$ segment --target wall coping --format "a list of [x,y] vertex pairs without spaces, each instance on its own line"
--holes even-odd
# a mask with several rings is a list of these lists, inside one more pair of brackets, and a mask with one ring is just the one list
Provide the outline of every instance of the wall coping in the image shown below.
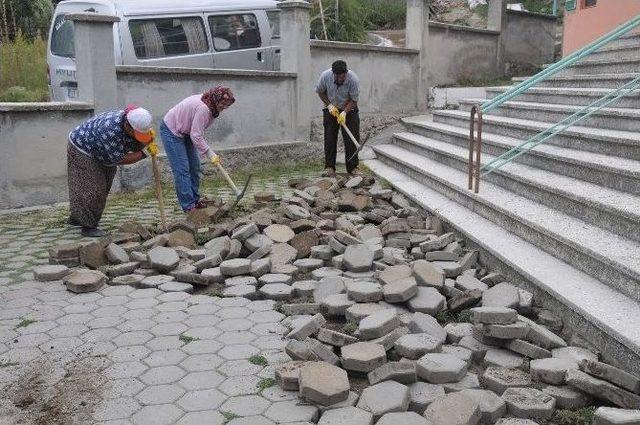
[[230,69],[191,68],[169,67],[129,66],[116,66],[117,73],[146,74],[176,74],[205,75],[228,76],[244,77],[287,78],[297,78],[297,74],[287,72],[252,70]]
[[370,51],[391,53],[410,54],[419,54],[419,50],[397,47],[376,46],[367,44],[353,43],[331,41],[319,40],[311,40],[310,43],[311,47],[318,48],[330,48],[348,50]]
[[288,1],[283,1],[279,3],[277,7],[280,9],[289,9],[293,8],[310,9],[312,8],[312,6],[309,2],[296,0],[286,0]]
[[79,102],[4,102],[0,102],[0,112],[36,112],[59,111],[92,111],[94,107],[93,103]]
[[93,13],[73,13],[65,15],[65,19],[68,20],[79,22],[107,23],[112,23],[120,22],[120,18],[116,16],[103,14]]
[[545,19],[553,21],[557,21],[558,17],[553,15],[526,11],[521,11],[517,10],[507,9],[507,14],[510,14],[519,15],[538,18]]
[[441,28],[455,31],[470,32],[484,34],[489,35],[493,35],[500,36],[500,31],[486,29],[476,28],[465,26],[450,24],[442,23],[429,20],[429,26],[432,27]]

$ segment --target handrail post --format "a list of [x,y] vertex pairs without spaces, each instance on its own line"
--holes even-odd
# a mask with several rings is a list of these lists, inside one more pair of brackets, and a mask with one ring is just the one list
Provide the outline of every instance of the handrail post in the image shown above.
[[[479,192],[480,168],[481,161],[482,133],[482,111],[479,105],[473,105],[471,109],[470,126],[469,151],[468,170],[468,190],[474,190],[475,194]],[[476,131],[476,115],[478,124]],[[474,156],[474,150],[475,152],[475,159]]]

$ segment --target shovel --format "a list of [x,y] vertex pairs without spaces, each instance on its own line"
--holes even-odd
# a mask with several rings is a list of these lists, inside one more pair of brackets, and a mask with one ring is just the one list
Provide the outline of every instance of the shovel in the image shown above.
[[166,222],[166,218],[164,205],[163,194],[161,183],[161,179],[159,167],[157,157],[152,155],[151,157],[152,161],[152,165],[154,176],[155,188],[158,204],[162,229],[162,231],[166,231],[167,227]]
[[363,143],[359,144],[356,140],[352,133],[346,125],[347,124],[341,124],[342,127],[348,135],[355,147],[356,147],[356,152],[347,160],[350,161],[356,157],[363,148],[365,146],[366,140]]
[[226,171],[219,162],[216,166],[218,170],[222,175],[229,185],[234,192],[236,197],[235,201],[230,208],[225,210],[225,214],[234,209],[242,198],[245,196],[246,192],[252,177],[251,174],[244,185],[243,189],[240,191],[234,182]]

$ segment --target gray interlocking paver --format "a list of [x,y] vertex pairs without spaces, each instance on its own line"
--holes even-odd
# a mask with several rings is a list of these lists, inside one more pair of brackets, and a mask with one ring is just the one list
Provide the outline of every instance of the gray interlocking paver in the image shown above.
[[151,318],[157,314],[157,312],[151,308],[146,308],[144,309],[136,309],[130,310],[126,313],[122,315],[122,319],[127,320],[132,320],[147,319]]
[[200,339],[214,339],[220,335],[223,331],[215,327],[212,326],[208,327],[204,327],[190,328],[184,332],[184,334]]
[[222,321],[216,325],[220,330],[225,331],[233,331],[246,330],[251,329],[254,323],[247,319],[238,318],[240,319],[227,319]]
[[172,335],[170,336],[156,337],[146,343],[145,345],[152,350],[163,350],[174,349],[182,347],[184,344],[177,335]]
[[150,329],[150,332],[156,336],[162,336],[179,335],[186,331],[189,328],[185,325],[180,323],[162,323],[157,325]]
[[173,323],[182,322],[186,320],[188,316],[185,312],[181,311],[172,311],[170,312],[165,312],[157,314],[152,319],[158,323]]
[[320,413],[316,406],[308,405],[301,405],[294,401],[276,402],[270,406],[265,413],[266,417],[273,420],[277,423],[298,422],[316,422]]
[[[201,315],[212,315],[216,313],[220,308],[220,307],[212,303],[208,304],[200,304],[192,305],[186,309],[186,313],[191,317]],[[190,302],[191,304],[191,299]]]
[[157,296],[158,300],[164,303],[177,302],[183,301],[189,298],[190,296],[189,294],[181,293],[177,292],[179,293],[163,293]]
[[231,332],[225,332],[216,337],[216,340],[224,344],[240,344],[249,343],[254,340],[258,338],[255,334],[249,331],[233,331]]
[[21,335],[16,338],[12,341],[11,346],[16,348],[33,347],[43,344],[52,338],[49,335],[44,333],[34,333],[30,334]]
[[198,354],[196,355],[191,355],[186,359],[180,363],[180,366],[189,372],[213,370],[217,367],[223,363],[223,359],[215,354]]
[[142,359],[146,357],[151,351],[147,348],[143,346],[139,345],[132,345],[118,348],[110,353],[109,352],[108,358],[115,362],[120,362],[137,361]]
[[57,338],[51,339],[38,346],[44,352],[48,353],[52,352],[56,352],[69,351],[76,347],[82,345],[83,340],[77,337],[66,337],[62,338]]
[[202,372],[195,372],[189,373],[177,383],[189,391],[197,390],[216,388],[220,383],[224,381],[225,377],[215,371],[204,371]]
[[199,390],[191,391],[178,400],[177,403],[182,409],[189,412],[213,409],[218,407],[227,399],[226,395],[215,389],[207,389],[203,390]]
[[141,362],[133,361],[134,362],[116,363],[105,370],[105,374],[109,377],[113,379],[124,378],[132,378],[140,376],[148,367]]
[[264,368],[261,366],[253,364],[247,360],[232,360],[224,363],[217,368],[218,372],[229,377],[234,376],[250,375],[259,373]]
[[223,346],[223,344],[215,340],[197,340],[184,345],[181,350],[188,354],[212,354],[218,352]]
[[99,421],[104,420],[109,420],[129,418],[132,414],[140,409],[139,403],[132,398],[124,397],[125,398],[104,399],[97,408],[93,415],[94,419]]
[[120,317],[129,310],[120,304],[116,306],[104,306],[97,309],[91,312],[93,316],[98,318],[103,317]]
[[123,322],[116,326],[116,330],[117,329],[124,333],[134,332],[139,331],[147,331],[157,324],[157,323],[150,319],[144,318],[132,320],[127,320]]
[[132,299],[134,300],[129,299],[129,300],[124,306],[130,310],[141,309],[147,309],[152,308],[159,304],[160,302],[154,298],[140,298],[138,299]]
[[203,314],[201,315],[189,315],[189,317],[183,321],[184,324],[191,328],[214,326],[222,320],[220,318],[212,314]]
[[258,383],[260,382],[260,378],[251,374],[250,376],[246,376],[232,377],[228,378],[218,386],[218,390],[219,390],[229,396],[233,396],[257,394],[259,392]]
[[[125,304],[131,300],[125,295],[119,295],[117,296],[106,296],[96,302],[99,306],[112,306]],[[104,292],[103,295],[105,295]]]
[[236,345],[228,345],[220,349],[217,354],[225,359],[230,360],[247,359],[254,355],[258,354],[260,351],[259,349],[251,345],[245,344],[238,344]]
[[150,332],[144,331],[132,331],[128,332],[125,332],[119,335],[112,341],[119,347],[129,346],[134,345],[140,345],[144,344],[150,340],[154,337]]
[[271,404],[271,402],[260,396],[256,395],[248,395],[244,396],[238,396],[229,398],[221,405],[219,410],[222,412],[227,412],[239,416],[250,416],[262,414]]
[[132,397],[144,389],[145,385],[136,378],[125,378],[123,379],[117,379],[106,382],[103,386],[103,392],[106,398],[111,398]]
[[143,405],[153,405],[158,404],[173,403],[186,393],[182,387],[174,384],[169,384],[167,385],[159,385],[149,386],[136,395],[136,399]]
[[173,404],[161,404],[163,405],[146,406],[141,409],[135,414],[132,417],[133,423],[137,425],[167,425],[174,424],[185,412]]
[[[222,414],[215,410],[207,410],[209,411],[190,412],[183,416],[176,424],[179,425],[221,425],[228,424],[227,420]],[[256,423],[252,425],[259,425],[259,423]]]
[[169,350],[161,350],[150,353],[147,357],[145,357],[142,361],[150,367],[168,366],[173,365],[178,365],[187,355],[183,351],[176,349],[171,349]]
[[82,340],[86,342],[110,341],[116,338],[116,337],[122,333],[116,328],[110,326],[116,326],[114,325],[109,325],[109,326],[91,330],[81,335]]

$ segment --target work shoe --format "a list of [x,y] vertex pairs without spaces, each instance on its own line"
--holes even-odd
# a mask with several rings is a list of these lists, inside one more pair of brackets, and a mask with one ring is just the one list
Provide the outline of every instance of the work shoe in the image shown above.
[[357,167],[355,168],[349,172],[350,175],[355,176],[364,176],[364,173]]
[[326,168],[325,168],[321,175],[323,177],[334,177],[335,175],[335,171],[333,168],[329,167],[328,167]]
[[94,227],[82,227],[81,231],[81,235],[85,237],[97,238],[105,235],[104,231],[98,228]]

